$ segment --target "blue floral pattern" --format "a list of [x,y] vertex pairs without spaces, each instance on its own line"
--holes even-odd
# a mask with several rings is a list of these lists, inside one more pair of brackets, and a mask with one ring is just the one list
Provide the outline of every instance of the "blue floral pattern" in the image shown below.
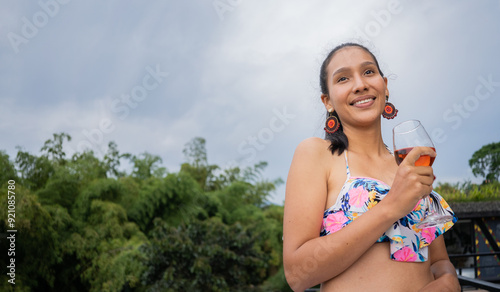
[[[398,261],[411,262],[425,262],[428,258],[428,247],[434,239],[451,228],[458,219],[447,203],[440,195],[433,191],[429,197],[431,200],[430,208],[434,209],[439,213],[453,215],[453,220],[435,227],[431,227],[422,229],[417,228],[416,224],[423,220],[428,211],[424,200],[420,200],[413,210],[407,215],[395,222],[376,242],[390,242],[390,247],[391,259]],[[339,195],[335,204],[324,212],[323,221],[320,236],[324,236],[335,232],[346,226],[381,201],[389,191],[390,187],[383,182],[372,178],[360,177],[351,177],[347,165],[348,177]]]

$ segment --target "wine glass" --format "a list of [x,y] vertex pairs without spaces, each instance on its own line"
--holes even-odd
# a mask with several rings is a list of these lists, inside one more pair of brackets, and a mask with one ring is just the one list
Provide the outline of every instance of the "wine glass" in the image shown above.
[[[432,141],[419,120],[409,120],[399,124],[394,127],[393,131],[394,153],[397,164],[399,165],[413,148],[419,146],[429,147],[436,151]],[[423,198],[426,208],[425,219],[416,224],[416,228],[424,228],[433,227],[453,220],[453,216],[449,215],[440,214],[433,209],[431,207],[430,197],[432,197],[435,206],[440,207],[439,199],[436,199],[432,193]],[[436,158],[428,155],[421,155],[415,163],[415,166],[431,166]]]

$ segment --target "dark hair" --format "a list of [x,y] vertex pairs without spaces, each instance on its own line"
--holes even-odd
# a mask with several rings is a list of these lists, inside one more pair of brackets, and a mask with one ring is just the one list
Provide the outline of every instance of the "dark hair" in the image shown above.
[[[320,71],[320,86],[322,94],[329,95],[328,88],[328,80],[327,67],[335,54],[341,49],[348,47],[357,47],[362,49],[371,55],[376,65],[379,72],[382,77],[384,76],[379,66],[377,59],[369,49],[362,45],[357,43],[352,43],[344,43],[337,46],[332,50],[330,52],[322,63]],[[338,155],[342,154],[344,150],[348,148],[348,139],[343,130],[342,123],[337,113],[334,110],[333,115],[336,116],[339,121],[339,127],[337,131],[333,134],[326,132],[325,139],[331,142],[329,149],[333,155],[337,150]],[[326,116],[328,119],[328,111]]]

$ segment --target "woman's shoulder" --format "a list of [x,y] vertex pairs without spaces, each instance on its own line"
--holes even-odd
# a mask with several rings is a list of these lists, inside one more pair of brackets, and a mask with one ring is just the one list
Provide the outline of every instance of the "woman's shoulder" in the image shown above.
[[296,148],[295,152],[294,157],[306,159],[310,161],[318,161],[325,162],[331,159],[336,157],[338,155],[332,155],[331,151],[329,150],[330,142],[326,140],[316,137],[310,137],[300,142]]
[[310,151],[327,150],[330,144],[329,142],[323,139],[316,137],[311,137],[303,140],[299,143],[296,149],[296,151]]

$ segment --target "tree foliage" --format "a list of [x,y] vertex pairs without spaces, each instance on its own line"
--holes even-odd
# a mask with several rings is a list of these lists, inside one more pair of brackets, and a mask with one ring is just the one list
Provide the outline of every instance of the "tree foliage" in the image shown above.
[[449,202],[460,202],[483,201],[496,201],[500,200],[500,182],[496,181],[488,183],[477,184],[473,184],[469,181],[470,182],[452,184],[448,183],[439,183],[435,190],[445,198]]
[[[282,269],[281,247],[283,208],[269,204],[268,197],[282,181],[278,179],[270,181],[263,178],[262,173],[267,165],[264,161],[245,168],[234,167],[225,169],[208,163],[204,138],[195,138],[187,143],[184,152],[186,159],[179,172],[167,174],[160,157],[146,152],[139,155],[120,153],[116,144],[111,142],[104,157],[97,157],[93,151],[87,150],[68,157],[64,150],[64,143],[72,140],[68,134],[60,133],[45,142],[38,155],[19,149],[14,163],[4,151],[0,151],[0,184],[5,193],[7,181],[15,180],[16,227],[16,290],[21,291],[288,291]],[[8,231],[7,208],[0,208],[0,234]],[[0,291],[14,291],[5,273],[0,276]],[[120,167],[126,159],[133,166],[128,172]],[[9,259],[6,253],[0,253],[0,264],[8,263]],[[4,251],[8,249],[8,242],[0,238],[0,248]]]
[[165,168],[158,166],[162,161],[161,157],[145,152],[138,156],[134,156],[136,155],[131,156],[131,161],[133,162],[134,168],[132,174],[135,177],[140,180],[144,180],[149,178],[153,176],[157,177],[161,177],[165,174],[166,170]]
[[485,145],[475,152],[474,153],[469,161],[469,164],[472,169],[473,174],[484,178],[486,182],[498,181],[500,176],[500,142],[492,143]]
[[257,234],[251,229],[246,228],[241,224],[226,225],[216,218],[212,218],[204,221],[195,221],[188,225],[183,224],[177,227],[170,226],[160,219],[155,220],[155,225],[149,245],[143,246],[148,260],[145,265],[149,267],[143,275],[143,283],[152,291],[255,291],[258,285],[264,281],[267,275],[267,269],[270,255],[263,251]]
[[0,151],[0,185],[11,179],[18,180],[17,176],[17,172],[14,164],[10,159],[9,155],[4,152],[6,151]]
[[48,139],[44,144],[44,145],[41,149],[42,152],[45,152],[45,156],[49,157],[54,163],[63,164],[66,162],[65,158],[66,154],[63,150],[63,146],[64,140],[71,141],[71,136],[65,133],[58,133],[60,134],[53,133],[53,139]]
[[30,189],[35,190],[39,189],[45,185],[49,178],[54,172],[54,167],[51,162],[47,156],[40,156],[38,157],[22,150],[19,147],[15,162],[18,166],[18,170],[21,174],[21,183],[25,186]]

